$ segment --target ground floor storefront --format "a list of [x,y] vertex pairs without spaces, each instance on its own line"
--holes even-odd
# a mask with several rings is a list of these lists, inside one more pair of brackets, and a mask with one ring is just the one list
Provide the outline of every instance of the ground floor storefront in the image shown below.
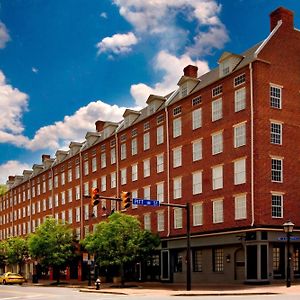
[[[244,230],[227,232],[196,235],[191,236],[191,283],[251,283],[256,284],[271,283],[281,280],[286,280],[288,262],[286,233],[278,229],[257,229]],[[163,238],[160,247],[153,254],[149,260],[124,266],[124,273],[125,281],[157,281],[175,283],[185,283],[187,279],[187,241],[186,236]],[[104,282],[117,282],[120,278],[117,267],[102,267],[96,264],[93,256],[86,253],[80,253],[62,272],[51,268],[42,268],[37,262],[31,261],[23,265],[19,271],[19,266],[0,266],[0,272],[10,271],[23,273],[28,280],[44,279],[53,280],[59,278],[64,281],[75,280],[82,281],[89,280],[94,281],[99,275]],[[296,231],[292,234],[290,241],[290,277],[292,281],[300,281],[300,232]]]

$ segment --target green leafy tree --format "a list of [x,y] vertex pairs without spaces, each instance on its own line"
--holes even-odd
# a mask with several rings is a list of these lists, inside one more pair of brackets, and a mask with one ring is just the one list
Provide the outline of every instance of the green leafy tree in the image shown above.
[[139,261],[147,258],[160,243],[159,237],[146,230],[142,229],[139,220],[135,217],[117,212],[108,217],[107,221],[100,222],[96,227],[95,232],[88,235],[81,243],[90,253],[95,253],[96,255],[97,263],[102,266],[116,266],[120,268],[122,286],[124,283],[124,265],[130,262]]
[[[73,241],[73,233],[71,227],[68,225],[64,224],[60,221],[58,221],[53,218],[47,218],[45,222],[37,228],[35,233],[31,234],[28,239],[29,252],[32,257],[38,260],[41,265],[45,267],[51,267],[55,268],[60,271],[61,270],[65,269],[66,265],[75,256],[75,251]],[[57,282],[59,282],[59,272],[58,273]]]
[[3,184],[0,184],[0,196],[5,194],[7,191],[7,186]]
[[7,262],[6,251],[6,241],[4,240],[2,241],[0,241],[0,266],[4,266]]
[[28,257],[28,247],[27,240],[21,237],[11,237],[6,241],[5,246],[5,252],[8,264],[18,264],[19,268],[19,272],[21,273],[22,269],[22,265]]

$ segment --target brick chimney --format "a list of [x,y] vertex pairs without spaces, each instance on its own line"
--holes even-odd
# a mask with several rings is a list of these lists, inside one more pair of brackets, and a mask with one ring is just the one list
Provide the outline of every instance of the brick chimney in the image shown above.
[[105,122],[100,120],[99,120],[95,122],[96,130],[98,132],[104,131],[103,130]]
[[184,75],[185,76],[195,78],[197,78],[197,74],[198,68],[197,66],[189,65],[187,66],[183,69]]
[[291,11],[283,7],[279,7],[270,14],[270,30],[272,31],[276,26],[279,20],[280,21],[281,19],[282,23],[282,26],[286,29],[294,29],[294,16],[293,11]]
[[8,176],[8,180],[10,181],[14,181],[15,180],[15,176]]
[[50,155],[43,154],[42,157],[42,162],[46,161],[44,160],[49,160],[50,159]]

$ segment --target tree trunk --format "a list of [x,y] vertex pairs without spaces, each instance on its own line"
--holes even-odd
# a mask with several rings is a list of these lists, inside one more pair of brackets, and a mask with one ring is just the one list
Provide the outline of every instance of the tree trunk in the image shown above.
[[125,285],[124,270],[124,264],[122,263],[120,268],[121,282],[121,287],[124,287]]

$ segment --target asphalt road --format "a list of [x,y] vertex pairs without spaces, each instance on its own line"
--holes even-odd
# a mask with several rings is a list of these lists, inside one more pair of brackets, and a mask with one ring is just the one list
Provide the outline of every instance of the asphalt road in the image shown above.
[[155,295],[117,295],[113,294],[91,293],[85,293],[79,292],[79,289],[72,288],[52,287],[17,286],[19,285],[9,286],[4,286],[0,285],[0,299],[3,300],[52,300],[92,300],[96,299],[111,300],[132,299],[155,300],[155,298],[161,300],[189,300],[193,299],[198,300],[244,300],[300,300],[300,295],[258,295],[254,296],[252,295],[230,296],[177,296]]

